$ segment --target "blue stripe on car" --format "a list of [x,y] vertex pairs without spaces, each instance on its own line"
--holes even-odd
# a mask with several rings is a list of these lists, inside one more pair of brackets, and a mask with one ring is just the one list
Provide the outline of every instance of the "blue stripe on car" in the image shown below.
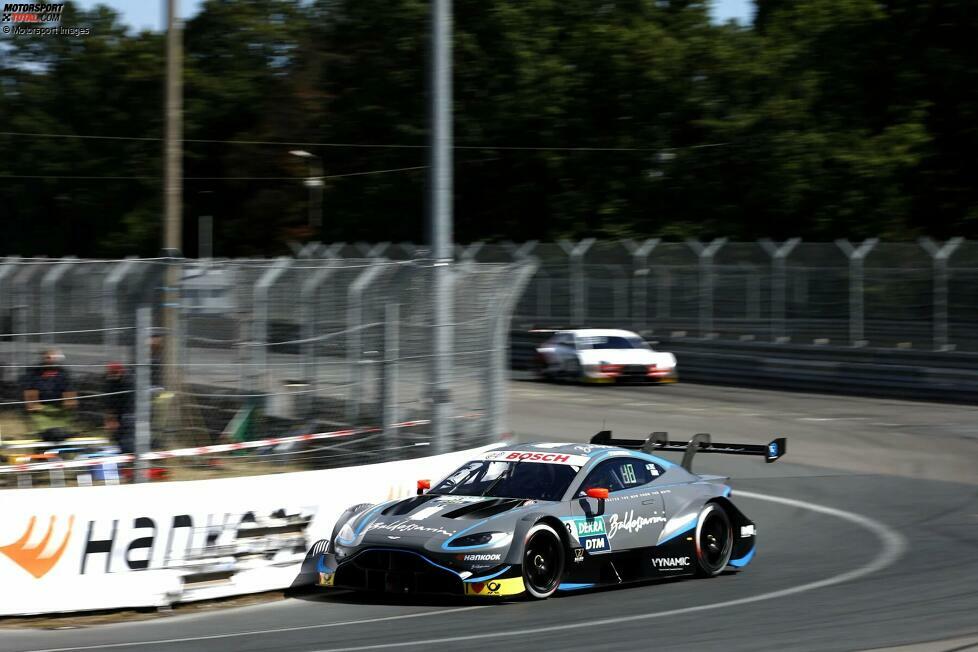
[[737,568],[745,566],[751,561],[755,554],[756,548],[752,548],[750,552],[738,559],[729,561],[729,565]]
[[596,585],[589,583],[562,583],[558,586],[558,590],[576,590],[590,588]]

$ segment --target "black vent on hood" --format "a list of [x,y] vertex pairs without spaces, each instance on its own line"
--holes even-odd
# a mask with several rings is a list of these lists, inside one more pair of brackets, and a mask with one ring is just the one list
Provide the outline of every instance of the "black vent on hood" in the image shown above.
[[519,506],[525,501],[522,499],[515,499],[501,498],[492,500],[478,502],[467,505],[453,511],[444,514],[444,518],[478,519],[487,518],[514,508]]
[[404,515],[409,513],[419,506],[436,497],[433,495],[421,495],[400,501],[384,509],[381,514],[385,516],[391,515],[396,516]]

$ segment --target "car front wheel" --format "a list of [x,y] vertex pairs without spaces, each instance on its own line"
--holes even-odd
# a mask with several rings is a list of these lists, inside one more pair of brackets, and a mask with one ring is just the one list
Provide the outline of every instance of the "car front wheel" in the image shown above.
[[551,527],[543,523],[539,523],[531,528],[527,535],[524,551],[522,569],[524,584],[528,595],[535,599],[545,599],[551,596],[557,589],[563,574],[565,557],[563,544],[557,532]]

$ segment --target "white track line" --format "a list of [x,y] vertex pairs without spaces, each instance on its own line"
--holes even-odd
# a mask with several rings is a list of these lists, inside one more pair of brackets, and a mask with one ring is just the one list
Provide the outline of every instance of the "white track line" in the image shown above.
[[32,650],[25,652],[69,652],[81,650],[107,649],[201,641],[258,635],[319,629],[349,625],[368,624],[397,620],[439,615],[486,608],[492,605],[479,605],[468,607],[445,609],[420,613],[391,616],[340,622],[243,632],[239,632],[191,637],[131,642]]
[[494,630],[490,633],[341,648],[331,648],[317,652],[354,652],[402,647],[434,645],[467,641],[478,639],[535,635],[550,632],[609,625],[667,617],[747,604],[784,597],[846,582],[880,571],[894,563],[906,549],[905,538],[894,530],[874,519],[851,512],[797,500],[743,491],[736,491],[736,496],[778,503],[832,516],[848,521],[871,531],[881,540],[883,547],[878,556],[864,566],[829,578],[785,589],[732,600],[653,613],[592,620],[585,622],[504,631]]
[[[748,604],[792,595],[854,580],[879,571],[893,564],[906,550],[906,542],[902,535],[885,525],[869,517],[843,510],[798,500],[738,490],[735,496],[783,504],[839,518],[871,531],[880,539],[883,545],[879,554],[866,565],[822,580],[780,590],[737,599],[646,614],[608,618],[584,622],[505,631],[494,630],[490,633],[340,648],[332,648],[318,652],[354,652],[402,647],[433,645],[483,639],[487,636],[496,637],[512,637],[653,619]],[[27,652],[63,652],[170,644],[319,629],[439,615],[485,608],[492,605],[480,605],[412,614],[303,626],[192,637],[36,650]]]

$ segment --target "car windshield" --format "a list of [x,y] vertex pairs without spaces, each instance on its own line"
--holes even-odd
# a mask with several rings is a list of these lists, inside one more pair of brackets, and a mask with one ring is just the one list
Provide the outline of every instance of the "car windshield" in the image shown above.
[[599,349],[644,349],[648,350],[650,347],[645,341],[638,337],[612,336],[588,336],[579,338],[579,342],[582,348]]
[[458,469],[431,490],[429,494],[442,494],[472,496],[487,496],[505,498],[517,498],[556,501],[561,499],[577,473],[577,467],[564,464],[555,464],[535,462],[514,462],[485,460],[469,462]]

